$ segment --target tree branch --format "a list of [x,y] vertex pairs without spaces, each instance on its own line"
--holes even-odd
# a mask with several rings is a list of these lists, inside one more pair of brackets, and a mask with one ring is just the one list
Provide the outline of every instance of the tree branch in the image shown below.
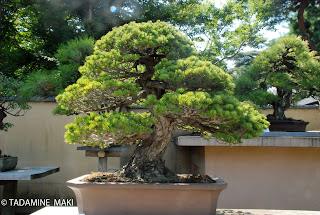
[[229,59],[234,57],[239,53],[241,49],[253,34],[253,32],[252,30],[248,36],[247,40],[244,40],[240,45],[238,49],[234,54],[230,56],[226,56],[224,57],[220,60],[214,63],[214,65],[216,65],[224,60]]
[[307,8],[309,4],[309,0],[300,0],[300,5],[298,13],[298,22],[300,31],[303,39],[308,41],[310,49],[317,52],[317,54],[315,55],[319,56],[319,52],[316,47],[314,43],[311,38],[312,36],[312,32],[311,34],[309,33],[308,35],[308,30],[305,25],[304,20],[304,12],[306,8]]
[[151,81],[147,81],[145,84],[146,87],[149,88],[164,90],[175,90],[178,89],[174,86],[169,84],[170,83],[157,81],[149,80]]
[[14,117],[19,116],[24,116],[27,111],[28,110],[24,110],[24,111],[24,113],[20,114],[23,110],[21,109],[20,109],[15,113],[13,113],[9,112],[6,108],[4,112],[12,116],[16,116]]

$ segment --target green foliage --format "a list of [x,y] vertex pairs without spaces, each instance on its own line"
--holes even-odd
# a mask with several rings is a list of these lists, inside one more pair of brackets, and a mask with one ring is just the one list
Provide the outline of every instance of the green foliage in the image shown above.
[[[84,65],[80,69],[82,76],[76,83],[67,87],[65,92],[56,97],[62,108],[81,113],[90,114],[85,116],[78,116],[75,122],[67,125],[66,142],[102,147],[107,147],[111,145],[139,143],[154,131],[153,125],[163,117],[174,120],[180,127],[201,131],[203,135],[216,137],[231,144],[241,142],[241,138],[248,138],[257,137],[268,125],[264,115],[260,114],[250,103],[241,103],[232,96],[233,84],[230,76],[217,67],[192,55],[196,54],[192,44],[188,38],[171,25],[158,21],[154,22],[138,23],[132,22],[123,26],[115,28],[96,42],[93,55],[88,57]],[[119,109],[133,104],[140,104],[149,109],[149,114],[118,113]],[[100,113],[105,111],[113,111],[109,113]]]
[[55,55],[58,61],[58,67],[55,72],[59,79],[60,79],[60,83],[59,90],[65,89],[68,85],[75,83],[77,79],[81,76],[78,71],[79,67],[83,65],[85,61],[85,58],[93,53],[94,43],[94,38],[83,37],[72,40],[67,43],[60,46]]
[[[199,0],[172,1],[166,0],[153,0],[133,1],[129,0],[117,1],[111,1],[97,0],[93,1],[87,0],[62,0],[63,4],[67,7],[69,12],[72,17],[77,17],[80,23],[78,23],[78,27],[81,26],[81,29],[88,35],[92,36],[97,40],[107,33],[112,30],[112,27],[121,26],[132,21],[141,22],[153,21],[154,22],[158,20],[174,23],[178,22],[174,17],[179,11],[183,10],[189,6],[195,4],[199,4]],[[112,5],[115,10],[111,10]]]
[[171,92],[166,94],[158,101],[151,97],[147,99],[150,105],[150,100],[153,100],[154,112],[157,115],[165,116],[171,118],[176,119],[179,127],[186,130],[194,131],[198,131],[210,137],[214,137],[231,144],[241,143],[241,138],[249,139],[260,136],[262,130],[263,130],[269,126],[264,115],[260,114],[258,110],[251,104],[247,102],[240,103],[236,98],[226,94],[209,93],[205,92],[190,91],[188,92],[180,89],[176,92]]
[[[65,135],[66,141],[70,143],[79,143],[87,145],[92,147],[96,147],[105,148],[111,145],[132,144],[138,143],[136,142],[140,141],[134,138],[146,132],[150,132],[152,131],[151,127],[157,120],[148,113],[136,114],[132,113],[134,112],[126,113],[110,112],[112,113],[105,113],[101,114],[91,113],[90,115],[82,116],[77,116],[74,122],[65,126],[68,130]],[[118,143],[113,141],[118,138]]]
[[[55,96],[60,93],[69,85],[75,83],[80,76],[80,74],[78,71],[79,67],[84,64],[85,57],[93,53],[94,40],[91,38],[83,37],[72,40],[65,44],[61,45],[57,52],[55,56],[59,67],[55,70],[42,70],[36,71],[30,74],[26,79],[24,84],[22,88],[22,92],[26,97],[31,98],[35,96],[40,96],[41,98],[45,98]],[[58,113],[58,110],[55,112]]]
[[224,91],[231,96],[234,87],[229,75],[222,71],[219,67],[212,65],[212,62],[199,60],[199,58],[194,56],[185,59],[181,59],[177,61],[168,61],[166,58],[155,67],[156,71],[154,78],[155,80],[164,81],[168,83],[176,88],[186,88],[190,90],[202,90],[209,92],[215,92]]
[[[305,9],[304,14],[304,23],[308,33],[308,35],[313,42],[319,53],[320,47],[320,27],[319,29],[320,23],[320,19],[319,21],[320,13],[320,1],[318,0],[312,0],[314,1],[309,1],[309,6]],[[300,35],[301,34],[301,30],[300,30],[297,18],[297,12],[292,14],[292,16],[288,18],[289,23],[290,31],[296,35]]]
[[20,115],[22,110],[27,110],[30,108],[23,97],[20,96],[20,92],[21,82],[9,77],[7,77],[1,73],[0,74],[0,130],[8,131],[8,127],[9,128],[13,126],[11,123],[3,123],[3,119],[9,114],[14,116],[18,116]]
[[[264,105],[271,104],[274,108],[279,107],[281,108],[283,112],[298,99],[314,94],[319,89],[320,67],[319,58],[315,56],[315,52],[311,52],[308,47],[308,43],[304,41],[299,37],[293,36],[282,37],[270,48],[262,52],[259,56],[255,58],[250,68],[237,82],[236,92],[239,97],[243,99],[249,99],[253,101],[257,104]],[[276,95],[275,95],[267,91],[273,86],[276,90]],[[282,118],[286,116],[276,116],[276,118]]]
[[112,49],[119,50],[121,55],[128,55],[126,61],[134,60],[139,54],[142,59],[145,56],[153,54],[158,55],[162,55],[169,59],[176,59],[183,58],[192,54],[194,51],[192,47],[192,43],[176,29],[172,27],[164,22],[154,22],[156,23],[147,22],[138,24],[133,22],[114,29],[99,40],[97,42],[95,47],[96,55],[100,52],[108,52]]
[[245,72],[254,59],[259,53],[258,51],[249,51],[247,52],[241,52],[239,53],[234,57],[232,59],[234,63],[234,67],[229,69],[228,72],[228,73],[232,75],[233,79],[236,80]]
[[226,2],[218,9],[213,1],[196,1],[196,3],[189,5],[177,12],[173,18],[178,23],[177,25],[182,30],[194,41],[201,41],[201,51],[197,54],[205,59],[209,60],[220,66],[223,66],[223,60],[233,57],[246,46],[257,48],[265,40],[260,32],[260,30],[266,26],[267,16],[264,15],[265,9],[270,6],[270,1],[256,0],[249,1],[248,3],[243,1],[230,0]]
[[[42,1],[29,0],[25,1],[5,1],[3,1],[3,11],[1,15],[0,52],[0,70],[8,76],[23,79],[37,70],[56,70],[57,66],[53,57],[59,47],[68,41],[81,36],[86,35],[97,39],[109,32],[113,27],[122,25],[133,20],[138,22],[162,20],[170,23],[178,27],[188,35],[194,41],[204,41],[206,48],[199,55],[203,58],[215,61],[227,58],[237,53],[242,47],[247,45],[255,47],[262,41],[262,37],[258,32],[264,24],[264,18],[261,14],[261,8],[269,5],[260,0],[255,0],[249,4],[245,4],[233,0],[228,2],[223,8],[216,8],[213,2],[204,2],[200,0],[172,1],[160,1],[156,0],[136,1],[127,0],[116,2],[108,2],[100,0],[92,1],[86,0],[80,1],[76,0]],[[62,63],[64,68],[59,69],[63,78],[70,77],[70,81],[64,82],[68,85],[74,83],[78,76],[74,76],[75,65]],[[117,11],[111,11],[110,6],[115,6]]]
[[17,108],[26,109],[28,108],[28,105],[26,104],[24,99],[20,97],[18,97],[20,94],[20,88],[22,83],[19,81],[15,79],[8,77],[7,77],[1,73],[0,74],[0,95],[1,101],[5,102],[8,101],[13,101],[6,105],[9,109],[13,109]]
[[19,38],[20,42],[25,49],[30,49],[36,52],[40,51],[42,55],[51,57],[56,52],[59,45],[81,35],[81,32],[77,31],[75,26],[71,25],[74,17],[70,16],[68,9],[65,5],[58,1],[43,1],[29,0],[27,1],[19,1],[18,8],[15,19],[16,27],[19,32]]
[[[292,33],[297,35],[301,35],[304,40],[308,40],[310,48],[315,51],[319,52],[320,32],[319,26],[320,4],[320,0],[297,0],[293,1],[279,0],[275,0],[271,1],[268,1],[268,7],[257,7],[260,12],[265,18],[265,24],[270,28],[274,29],[275,24],[278,24],[282,22],[288,22]],[[250,2],[252,0],[246,0],[246,2]],[[298,23],[300,18],[300,26]]]
[[1,12],[0,15],[0,68],[1,72],[7,76],[16,78],[23,79],[30,73],[39,70],[50,70],[55,68],[56,64],[52,59],[53,55],[60,43],[67,41],[76,36],[75,29],[68,24],[67,19],[70,19],[67,14],[65,8],[62,4],[53,4],[53,1],[35,1],[31,0],[25,1],[8,1],[6,0],[1,2],[0,7]]
[[32,99],[32,97],[38,96],[43,99],[48,97],[55,96],[58,92],[56,87],[60,85],[60,81],[56,75],[53,71],[41,70],[30,74],[27,78],[24,84],[22,85],[21,90],[22,94],[29,99]]
[[136,83],[123,82],[115,79],[106,78],[98,81],[90,79],[90,77],[83,76],[78,80],[76,84],[71,85],[66,88],[66,92],[57,96],[56,99],[59,103],[63,109],[72,110],[79,113],[84,112],[94,111],[102,109],[111,109],[117,106],[117,103],[121,103],[131,99],[130,98],[138,94],[141,89]]
[[17,29],[14,21],[16,17],[15,16],[18,10],[19,3],[16,1],[9,1],[5,0],[0,2],[0,9],[1,13],[0,14],[0,71],[8,77],[20,77],[23,71],[30,71],[31,66],[35,66],[33,63],[35,59],[30,53],[21,47],[20,47],[18,35],[19,35],[19,30]]
[[73,111],[61,108],[61,106],[57,106],[53,111],[53,114],[56,115],[66,115],[68,116],[77,114]]

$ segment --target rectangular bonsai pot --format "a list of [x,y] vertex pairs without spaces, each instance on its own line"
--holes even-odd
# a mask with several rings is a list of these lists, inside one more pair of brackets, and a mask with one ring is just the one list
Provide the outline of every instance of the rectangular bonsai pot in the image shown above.
[[67,182],[68,187],[72,189],[76,196],[79,212],[88,215],[169,215],[177,215],[181,214],[186,215],[216,215],[217,202],[220,192],[227,187],[227,183],[220,179],[215,177],[216,183],[207,184],[189,183],[164,184],[158,183],[151,184],[129,183],[89,183],[79,181],[86,176],[83,176]]
[[305,132],[306,130],[306,126],[310,123],[300,120],[268,120],[270,123],[270,128],[269,126],[270,131],[277,131],[294,132]]

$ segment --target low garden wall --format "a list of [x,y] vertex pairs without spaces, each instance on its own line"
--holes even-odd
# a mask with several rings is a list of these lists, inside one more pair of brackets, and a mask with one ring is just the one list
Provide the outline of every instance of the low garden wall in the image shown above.
[[[227,146],[192,146],[171,144],[164,157],[168,166],[180,173],[203,173],[220,176],[229,183],[229,188],[223,192],[218,207],[223,208],[258,208],[320,210],[320,205],[318,201],[320,197],[320,189],[318,185],[320,181],[320,148],[307,146],[302,147],[256,146],[239,146],[231,148]],[[19,158],[18,166],[60,166],[60,172],[44,178],[18,183],[18,198],[73,198],[74,194],[65,184],[67,180],[98,170],[98,158],[92,157],[86,157],[84,151],[77,150],[77,146],[64,143],[65,125],[73,121],[74,116],[55,116],[51,113],[57,105],[55,102],[31,102],[32,109],[21,117],[9,116],[5,119],[15,125],[6,132],[0,132],[0,147],[3,152]],[[288,111],[288,115],[298,119],[303,117],[306,121],[311,121],[306,130],[320,130],[320,109],[293,109]],[[108,158],[108,169],[112,171],[120,167],[120,157]],[[186,135],[181,131],[176,131],[175,136]],[[126,152],[126,156],[132,152],[132,148]],[[272,111],[267,109],[262,112]],[[200,143],[198,138],[196,142]]]
[[215,140],[207,141],[195,136],[182,136],[178,137],[176,142],[178,146],[183,148],[180,150],[181,156],[191,156],[191,172],[203,174],[207,174],[211,176],[218,176],[228,182],[228,188],[222,193],[218,204],[220,208],[282,209],[293,210],[320,210],[320,206],[319,202],[320,196],[320,133],[316,132],[310,132],[299,134],[295,133],[294,136],[285,136],[291,134],[278,132],[269,132],[256,139],[249,140],[245,140],[243,144],[231,147],[220,144]]

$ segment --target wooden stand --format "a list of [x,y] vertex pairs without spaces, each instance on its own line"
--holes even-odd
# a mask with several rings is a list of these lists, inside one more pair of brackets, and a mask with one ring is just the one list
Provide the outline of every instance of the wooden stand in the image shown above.
[[109,157],[120,157],[120,167],[124,165],[127,161],[127,157],[123,155],[123,152],[127,150],[129,148],[127,147],[122,146],[116,147],[111,147],[104,149],[90,147],[84,146],[80,146],[82,147],[77,147],[77,150],[85,150],[85,156],[90,157],[98,157],[98,171],[101,172],[107,172],[108,170],[107,165],[107,161]]

